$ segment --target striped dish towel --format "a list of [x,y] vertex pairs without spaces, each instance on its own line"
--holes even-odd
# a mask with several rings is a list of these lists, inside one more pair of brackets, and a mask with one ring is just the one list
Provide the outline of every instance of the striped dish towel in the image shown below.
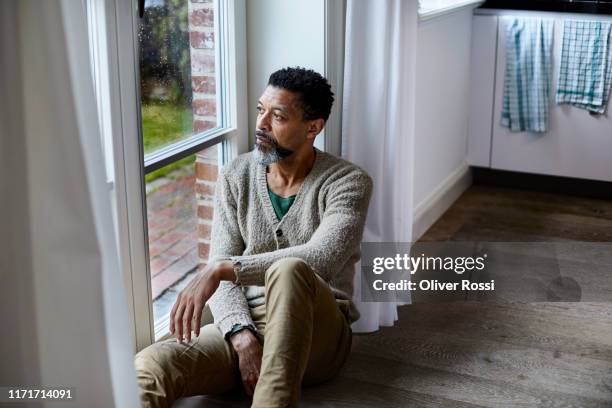
[[564,24],[562,49],[556,99],[557,104],[570,104],[597,114],[605,113],[612,80],[612,53],[610,49],[610,35],[612,28],[612,23],[603,21],[588,21],[566,20]]
[[550,19],[508,17],[503,18],[507,28],[506,37],[506,67],[502,108],[501,125],[509,128],[513,132],[529,131],[534,132],[546,132],[548,128],[548,123],[550,99],[550,86],[552,74],[552,52],[554,20]]

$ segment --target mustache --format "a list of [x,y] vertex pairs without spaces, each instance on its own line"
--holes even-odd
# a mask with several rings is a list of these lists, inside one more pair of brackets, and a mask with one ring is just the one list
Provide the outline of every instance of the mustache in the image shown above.
[[262,131],[256,131],[255,133],[256,137],[262,138],[263,139],[274,146],[278,146],[278,144],[275,139],[274,139],[269,135]]
[[255,132],[255,136],[265,140],[265,141],[273,144],[277,144],[273,137],[269,135],[265,132],[263,132],[260,130],[259,130]]
[[275,150],[277,155],[282,159],[287,157],[293,154],[295,152],[292,150],[281,147],[278,143],[273,137],[262,131],[256,131],[255,133],[256,137],[263,139],[267,142],[272,145],[274,150]]

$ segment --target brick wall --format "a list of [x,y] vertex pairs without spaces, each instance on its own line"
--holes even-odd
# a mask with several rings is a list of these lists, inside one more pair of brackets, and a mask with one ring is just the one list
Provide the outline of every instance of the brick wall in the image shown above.
[[[215,127],[217,123],[215,69],[215,37],[214,28],[215,16],[214,3],[210,0],[189,0],[189,15],[188,19],[190,36],[190,49],[193,97],[192,105],[193,109],[193,132],[202,132]],[[212,220],[214,190],[218,172],[217,145],[196,154],[196,185],[198,232],[198,252],[201,263],[207,263],[210,247],[210,236]]]
[[197,207],[198,229],[198,250],[200,261],[205,264],[208,260],[210,245],[210,235],[212,223],[213,207],[213,199],[218,170],[217,164],[217,146],[214,146],[197,154],[196,165],[196,189]]

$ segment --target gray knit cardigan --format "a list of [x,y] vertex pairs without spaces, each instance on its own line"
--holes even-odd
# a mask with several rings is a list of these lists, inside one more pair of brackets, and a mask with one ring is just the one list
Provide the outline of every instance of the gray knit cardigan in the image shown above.
[[[264,285],[265,271],[277,260],[288,257],[300,258],[309,264],[315,272],[329,284],[336,298],[350,300],[353,294],[354,264],[360,259],[360,243],[373,186],[372,179],[364,170],[345,160],[319,150],[315,149],[316,156],[314,166],[306,177],[288,213],[279,222],[267,193],[266,166],[258,164],[251,153],[242,154],[225,166],[219,175],[216,188],[211,243],[210,261],[231,260],[236,264],[237,282],[223,281],[208,303],[217,326],[225,336],[235,323],[253,324],[249,308],[264,304]],[[351,300],[349,316],[351,323],[359,318],[359,314]]]

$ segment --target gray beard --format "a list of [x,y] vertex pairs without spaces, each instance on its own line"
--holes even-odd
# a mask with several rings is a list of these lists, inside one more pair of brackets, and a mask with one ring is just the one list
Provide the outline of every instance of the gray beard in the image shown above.
[[264,151],[259,145],[255,145],[255,148],[253,153],[254,157],[258,164],[263,165],[267,165],[279,162],[283,158],[278,154],[277,149],[273,148],[268,151]]

